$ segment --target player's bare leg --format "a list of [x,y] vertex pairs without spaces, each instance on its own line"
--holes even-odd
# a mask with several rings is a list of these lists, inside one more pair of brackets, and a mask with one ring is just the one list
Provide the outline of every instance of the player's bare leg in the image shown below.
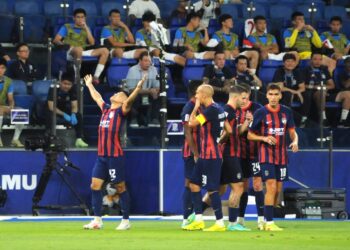
[[129,219],[130,207],[130,199],[129,194],[126,188],[125,182],[124,181],[116,184],[115,183],[115,187],[120,198],[120,205],[123,217],[122,221],[116,229],[117,230],[127,230],[131,227]]
[[92,198],[92,208],[95,216],[93,220],[89,223],[83,226],[84,229],[101,229],[103,226],[101,215],[102,201],[102,196],[101,189],[104,182],[104,180],[97,178],[93,177],[91,182]]
[[[211,206],[211,202],[210,197],[208,191],[203,197],[202,202],[202,206],[203,212],[208,208]],[[227,189],[227,185],[221,185],[219,189],[219,193],[220,197],[225,194]]]
[[240,199],[242,195],[244,190],[244,186],[243,182],[239,182],[239,183],[230,183],[231,191],[229,198],[228,210],[229,216],[229,221],[228,230],[231,231],[248,231],[250,230],[246,228],[237,222],[237,218],[239,213],[239,209]]

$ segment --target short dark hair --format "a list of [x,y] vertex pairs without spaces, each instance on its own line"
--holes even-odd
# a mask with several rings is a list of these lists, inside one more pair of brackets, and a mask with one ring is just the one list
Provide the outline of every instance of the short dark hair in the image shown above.
[[319,55],[323,56],[323,54],[321,50],[313,50],[311,55],[311,59],[314,55]]
[[296,56],[295,55],[290,53],[286,53],[283,57],[283,62],[285,62],[287,60],[292,60],[296,61]]
[[117,9],[111,9],[109,12],[109,16],[110,16],[114,13],[120,14],[120,11]]
[[273,83],[269,83],[267,87],[267,92],[270,90],[278,90],[280,93],[282,90],[280,86],[280,85]]
[[231,15],[227,14],[222,14],[219,18],[218,20],[220,25],[222,26],[222,22],[224,22],[229,19],[233,19]]
[[189,13],[186,18],[186,22],[187,24],[194,18],[200,18],[201,20],[201,15],[197,12],[192,11],[192,12]]
[[245,83],[240,83],[239,86],[245,89],[244,90],[243,92],[245,92],[249,94],[251,94],[251,86]]
[[149,56],[149,52],[147,51],[142,52],[139,56],[139,60],[140,62],[143,58],[144,57]]
[[249,61],[249,60],[246,56],[242,55],[240,55],[235,59],[235,63],[236,65],[239,61],[240,60],[246,60],[248,65]]
[[25,46],[29,48],[28,44],[23,42],[16,45],[16,52],[18,52],[19,51],[21,47]]
[[216,49],[214,57],[215,56],[219,54],[225,54],[223,50],[217,50]]
[[265,20],[266,22],[266,18],[264,16],[260,15],[256,16],[254,18],[254,23],[256,23],[260,20]]
[[342,18],[339,16],[332,16],[330,20],[330,23],[334,21],[339,21],[342,25],[343,21]]
[[73,83],[74,83],[74,74],[73,76],[72,72],[65,72],[61,75],[61,79],[59,80],[63,81],[65,80],[70,82]]
[[77,14],[84,14],[84,16],[87,16],[85,9],[81,8],[78,8],[74,10],[73,14],[74,18]]
[[192,80],[189,82],[188,89],[188,93],[189,97],[193,97],[196,93],[197,88],[204,82],[201,80]]
[[156,17],[153,12],[149,11],[146,11],[142,16],[142,21],[145,22],[151,22],[156,20]]
[[230,87],[229,93],[232,94],[230,93],[240,94],[247,91],[246,90],[243,86],[238,85],[234,85]]
[[302,12],[296,11],[294,12],[293,12],[291,16],[291,20],[294,21],[296,17],[300,16],[304,16],[304,14]]
[[7,67],[7,61],[3,58],[1,56],[0,61],[0,65],[5,65],[3,66]]

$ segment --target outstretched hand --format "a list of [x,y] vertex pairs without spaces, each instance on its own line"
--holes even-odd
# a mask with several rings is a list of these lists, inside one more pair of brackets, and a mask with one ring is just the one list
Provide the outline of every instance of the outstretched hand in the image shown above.
[[147,79],[148,75],[146,74],[144,74],[141,80],[137,83],[137,87],[142,89],[144,83]]
[[85,83],[87,87],[92,86],[93,78],[91,74],[89,74],[85,76],[84,79]]

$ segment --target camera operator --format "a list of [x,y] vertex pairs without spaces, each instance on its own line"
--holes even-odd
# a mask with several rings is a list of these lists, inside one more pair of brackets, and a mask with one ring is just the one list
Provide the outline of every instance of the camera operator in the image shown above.
[[[63,73],[57,91],[57,108],[56,106],[57,123],[66,125],[68,127],[74,127],[76,133],[76,137],[75,146],[82,148],[88,147],[88,144],[83,141],[83,127],[81,114],[79,113],[76,89],[73,85],[74,79],[73,75],[69,73]],[[47,99],[48,109],[48,113],[46,123],[46,128],[48,132],[51,128],[53,113],[53,103],[54,99],[52,86],[49,91]]]

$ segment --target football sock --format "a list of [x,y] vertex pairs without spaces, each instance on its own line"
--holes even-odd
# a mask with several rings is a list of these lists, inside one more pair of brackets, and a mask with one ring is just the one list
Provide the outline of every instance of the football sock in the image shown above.
[[204,211],[208,208],[211,206],[207,203],[203,201],[202,202],[202,210]]
[[265,205],[264,210],[264,215],[267,222],[272,222],[273,220],[273,213],[274,212],[273,208],[274,210],[273,206],[271,206]]
[[197,215],[198,214],[202,214],[202,206],[201,201],[202,203],[201,198],[202,198],[201,196],[201,192],[194,192],[190,193],[192,194],[192,200],[195,214]]
[[328,119],[326,117],[326,112],[324,111],[323,110],[322,115],[323,120],[324,120]]
[[239,210],[239,208],[235,208],[229,207],[228,210],[229,218],[229,222],[233,223],[236,222],[238,216]]
[[213,209],[216,217],[216,220],[219,220],[223,218],[222,207],[221,200],[220,196],[218,192],[215,192],[211,194],[210,195],[212,206]]
[[188,217],[192,212],[192,203],[191,192],[189,187],[185,187],[183,195],[183,218],[185,219],[189,218]]
[[101,64],[98,64],[96,68],[94,76],[95,78],[99,78],[101,74],[104,69],[105,65]]
[[243,193],[240,200],[239,209],[239,217],[244,217],[248,201],[248,192],[243,192]]
[[124,221],[129,219],[130,207],[130,197],[128,191],[124,191],[124,192],[120,194],[120,205]]
[[256,207],[258,215],[259,216],[263,216],[264,214],[264,195],[263,191],[255,191],[255,197]]
[[16,124],[15,126],[15,130],[13,138],[13,140],[18,140],[22,131],[24,127],[24,125],[22,124]]
[[347,119],[349,112],[350,111],[346,109],[342,109],[341,116],[341,121],[345,121]]
[[99,217],[101,216],[102,200],[102,194],[101,190],[92,190],[92,206],[94,213],[94,215]]

